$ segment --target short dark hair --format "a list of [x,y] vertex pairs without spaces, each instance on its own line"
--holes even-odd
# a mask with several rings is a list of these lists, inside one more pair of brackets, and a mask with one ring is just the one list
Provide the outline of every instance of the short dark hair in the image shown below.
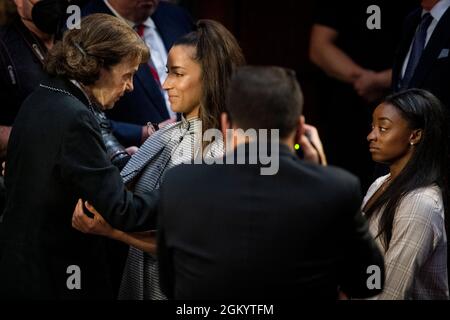
[[131,61],[137,60],[141,63],[147,62],[150,56],[148,48],[143,41],[133,29],[123,20],[107,14],[92,14],[82,19],[80,29],[75,29],[66,31],[63,37],[62,41],[58,42],[50,51],[46,63],[45,68],[48,73],[52,75],[60,75],[80,82],[86,85],[93,84],[99,77],[101,68],[108,69],[127,59]]
[[289,69],[272,66],[261,67],[255,66],[245,66],[237,69],[232,78],[227,95],[227,110],[230,118],[233,123],[240,128],[246,130],[251,128],[256,129],[279,129],[280,138],[285,138],[295,130],[303,107],[303,95],[294,71]]

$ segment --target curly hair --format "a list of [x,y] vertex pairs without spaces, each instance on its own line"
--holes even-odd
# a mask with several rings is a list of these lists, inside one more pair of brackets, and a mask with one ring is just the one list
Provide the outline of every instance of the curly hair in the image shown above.
[[108,69],[124,60],[137,61],[141,63],[148,61],[150,54],[146,45],[134,30],[124,21],[111,15],[103,14],[93,14],[82,19],[80,29],[67,30],[63,37],[62,41],[58,42],[50,51],[45,64],[45,70],[51,75],[57,75],[66,77],[80,82],[86,85],[94,84],[98,79],[102,68]]

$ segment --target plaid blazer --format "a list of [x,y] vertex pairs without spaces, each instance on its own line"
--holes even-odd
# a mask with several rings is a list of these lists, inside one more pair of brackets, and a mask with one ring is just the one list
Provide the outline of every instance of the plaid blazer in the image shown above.
[[[386,276],[383,292],[372,299],[389,300],[433,300],[442,299],[447,300],[449,296],[447,266],[447,240],[444,221],[444,209],[441,191],[437,184],[414,190],[406,195],[400,203],[395,214],[391,239],[387,251],[383,246],[380,237],[374,238],[384,256]],[[362,205],[362,209],[370,199],[390,175],[386,175],[376,180],[369,189]],[[381,212],[379,212],[369,220],[370,233],[375,237],[379,234],[378,226]]]

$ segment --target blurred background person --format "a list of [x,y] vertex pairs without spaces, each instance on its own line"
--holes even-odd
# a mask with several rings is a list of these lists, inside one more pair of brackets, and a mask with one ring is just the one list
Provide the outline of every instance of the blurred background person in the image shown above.
[[13,0],[3,0],[1,1],[0,2],[0,26],[2,26],[9,23],[14,16],[16,11],[13,2]]
[[[316,6],[310,41],[309,55],[311,60],[323,73],[319,73],[315,89],[317,101],[316,107],[321,123],[323,141],[329,163],[345,168],[359,177],[364,191],[369,186],[374,168],[367,149],[367,143],[364,138],[370,130],[369,126],[372,109],[386,94],[390,92],[394,51],[399,41],[402,20],[412,7],[414,1],[400,2],[381,0],[354,0],[342,2],[328,0],[324,1],[315,1]],[[379,8],[379,13],[367,10],[375,5]]]
[[450,108],[450,92],[446,84],[450,79],[450,59],[449,55],[450,41],[450,0],[422,0],[420,6],[410,13],[404,22],[402,33],[402,39],[395,60],[393,72],[393,87],[395,92],[410,88],[421,88],[429,91],[439,98],[446,108]]
[[134,90],[124,95],[114,109],[106,112],[108,118],[114,120],[112,129],[114,134],[124,146],[140,146],[154,130],[146,125],[150,121],[154,126],[170,118],[176,119],[176,113],[171,110],[167,94],[161,87],[167,75],[166,70],[167,54],[175,41],[192,30],[194,25],[188,13],[183,9],[171,3],[157,0],[92,0],[81,9],[84,16],[94,13],[105,13],[121,18],[134,28],[150,49],[151,57],[147,64],[140,66],[134,81]]
[[0,61],[0,71],[2,75],[0,79],[0,98],[2,102],[2,108],[0,114],[0,157],[4,159],[8,142],[9,136],[13,122],[22,103],[29,94],[39,85],[40,81],[46,79],[47,75],[43,69],[43,63],[49,49],[53,46],[54,38],[54,34],[47,33],[39,28],[32,19],[32,11],[35,4],[40,0],[32,2],[28,0],[14,0],[17,9],[17,13],[11,22],[0,29],[0,50],[2,59]]

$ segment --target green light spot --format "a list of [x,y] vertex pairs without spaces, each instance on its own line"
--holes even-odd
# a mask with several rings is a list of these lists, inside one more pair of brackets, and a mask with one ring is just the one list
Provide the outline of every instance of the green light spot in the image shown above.
[[300,149],[300,145],[299,144],[295,144],[294,146],[295,150],[299,150]]

